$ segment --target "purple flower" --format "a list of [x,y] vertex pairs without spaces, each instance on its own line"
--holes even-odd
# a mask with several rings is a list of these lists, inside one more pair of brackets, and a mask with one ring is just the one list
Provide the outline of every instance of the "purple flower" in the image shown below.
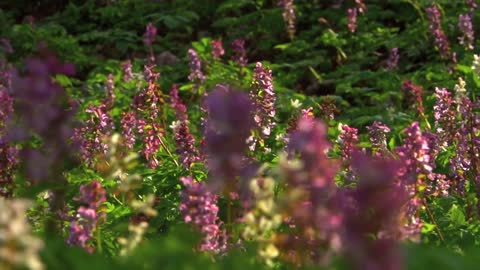
[[247,56],[245,48],[245,40],[243,39],[236,39],[232,42],[231,47],[233,54],[232,59],[242,67],[244,67],[248,64]]
[[347,18],[348,24],[347,22],[348,28],[348,30],[352,33],[354,33],[356,31],[357,25],[357,19],[358,13],[357,8],[349,8],[347,11]]
[[285,197],[289,198],[285,211],[290,217],[290,225],[295,229],[290,234],[281,234],[280,241],[274,245],[287,252],[295,254],[302,263],[326,263],[334,252],[339,252],[342,247],[341,235],[343,218],[341,209],[338,203],[339,195],[334,181],[337,170],[337,164],[325,155],[331,146],[327,139],[327,130],[323,123],[307,119],[300,119],[296,130],[291,136],[288,148],[300,155],[301,165],[294,165],[290,162],[284,162],[280,164],[282,173],[286,178],[287,189]]
[[114,78],[113,74],[109,74],[105,85],[107,97],[105,98],[104,103],[108,109],[111,109],[113,107],[115,99],[115,91],[114,93],[115,87],[114,82]]
[[242,162],[247,146],[246,141],[253,126],[253,121],[251,117],[252,109],[251,101],[246,94],[236,90],[228,85],[217,85],[209,94],[205,99],[204,104],[208,114],[205,129],[205,148],[207,156],[207,164],[211,172],[210,183],[215,190],[222,189],[227,194],[232,191],[236,191],[236,178],[242,166]]
[[294,38],[293,37],[295,33],[295,21],[296,19],[294,1],[292,0],[278,0],[277,5],[283,9],[282,14],[284,20],[286,24],[287,33],[288,33],[290,38]]
[[456,133],[456,112],[454,106],[454,101],[451,94],[447,89],[443,88],[435,88],[435,97],[436,99],[434,107],[435,130],[438,137],[438,144],[446,148],[448,145],[452,145],[455,133]]
[[9,137],[14,140],[25,141],[35,134],[43,142],[37,149],[25,147],[21,152],[27,177],[33,182],[42,181],[60,181],[63,177],[59,168],[63,167],[66,161],[74,159],[75,149],[70,143],[73,132],[73,125],[75,109],[63,88],[52,79],[56,74],[72,75],[74,71],[73,65],[60,63],[56,56],[41,48],[40,57],[29,59],[26,64],[26,70],[22,76],[17,73],[13,74],[12,87],[12,92],[16,100],[15,105],[16,123],[9,127]]
[[143,139],[143,143],[144,147],[142,151],[145,157],[149,164],[149,167],[153,169],[157,167],[159,163],[156,157],[156,153],[157,153],[161,144],[161,138],[163,135],[163,130],[158,123],[148,123],[143,119],[137,119],[137,128]]
[[188,55],[190,60],[189,64],[190,70],[190,74],[188,77],[189,80],[196,83],[198,87],[198,85],[203,84],[206,78],[202,71],[202,66],[200,58],[198,56],[197,52],[193,49],[189,49],[188,51]]
[[13,187],[13,183],[14,177],[18,163],[18,149],[14,146],[10,145],[8,141],[0,136],[0,197],[9,197],[12,195]]
[[383,156],[388,152],[386,140],[386,134],[390,132],[391,131],[389,127],[381,123],[382,122],[375,121],[372,125],[367,127],[368,132],[370,136],[370,142],[372,143],[372,147],[376,152],[377,155],[379,155]]
[[472,20],[472,12],[468,12],[467,14],[460,14],[459,17],[458,27],[460,31],[463,35],[458,38],[460,44],[465,46],[467,49],[472,50],[474,49],[474,42],[475,40],[473,27]]
[[392,48],[389,53],[389,55],[386,63],[387,67],[387,70],[393,70],[397,68],[398,63],[399,59],[398,48]]
[[68,244],[82,247],[91,253],[94,251],[95,247],[89,241],[93,239],[93,233],[97,225],[98,220],[104,215],[97,212],[100,205],[106,201],[106,191],[102,187],[100,183],[95,180],[88,185],[82,185],[80,188],[80,197],[74,199],[85,204],[87,206],[80,206],[77,211],[77,215],[71,221],[69,229],[70,233],[67,242]]
[[75,200],[81,202],[85,204],[90,208],[98,208],[102,203],[106,201],[106,192],[98,181],[92,181],[90,184],[86,185],[82,185],[80,188],[80,197],[75,198]]
[[88,164],[93,165],[95,155],[104,154],[108,151],[108,145],[105,141],[106,137],[110,136],[111,132],[113,129],[113,121],[110,116],[105,104],[94,106],[92,103],[89,108],[84,110],[91,115],[83,127],[77,128],[75,131],[74,140],[80,144],[81,155],[82,159]]
[[195,182],[191,176],[179,178],[185,188],[181,193],[182,199],[179,207],[186,223],[193,223],[198,230],[202,233],[203,239],[199,250],[213,252],[217,253],[225,251],[227,247],[227,240],[226,231],[221,228],[222,223],[218,216],[217,196],[210,192],[203,183]]
[[341,158],[343,162],[345,162],[350,163],[353,155],[356,150],[356,144],[357,146],[359,140],[358,137],[358,129],[350,127],[347,125],[341,125],[341,132],[339,136],[340,144]]
[[423,87],[420,85],[414,85],[412,81],[405,79],[404,80],[402,84],[402,90],[408,95],[410,100],[411,100],[410,103],[414,105],[419,115],[423,115],[424,113],[423,100],[422,96],[423,92]]
[[475,10],[477,7],[477,5],[476,0],[466,0],[466,4],[469,6],[471,11]]
[[396,149],[398,155],[402,164],[397,173],[399,179],[406,189],[410,198],[409,202],[406,207],[406,213],[407,223],[405,227],[405,236],[418,241],[422,225],[419,216],[419,209],[424,199],[423,196],[430,194],[436,195],[434,190],[438,190],[440,186],[445,186],[445,181],[444,176],[434,173],[435,163],[434,157],[435,155],[435,150],[432,144],[433,140],[429,138],[428,134],[423,134],[419,126],[418,122],[414,122],[403,131],[407,136],[404,140],[404,144]]
[[343,240],[348,258],[353,264],[355,269],[384,270],[382,269],[397,270],[403,269],[403,263],[401,251],[397,241],[398,236],[403,229],[401,222],[403,205],[407,202],[408,198],[403,187],[395,183],[398,164],[393,160],[371,158],[357,152],[352,161],[352,165],[359,178],[358,185],[346,194],[354,203],[345,205],[344,212],[344,221],[345,231]]
[[178,95],[178,90],[176,85],[173,85],[170,93],[171,101],[171,105],[175,112],[177,119],[174,123],[173,127],[176,145],[177,149],[177,153],[180,157],[180,161],[185,168],[190,168],[191,164],[201,159],[200,158],[198,151],[195,146],[195,140],[193,136],[190,132],[188,126],[188,116],[186,112],[186,107]]
[[146,27],[146,30],[144,36],[144,42],[147,46],[151,47],[153,43],[155,40],[157,33],[157,29],[152,23],[148,23]]
[[212,40],[211,42],[212,52],[211,52],[214,59],[218,60],[225,53],[224,49],[222,45],[222,40],[220,39],[216,40]]
[[133,77],[132,69],[132,65],[130,60],[128,60],[124,62],[121,64],[122,71],[123,69],[123,74],[124,74],[123,78],[125,82],[129,82]]
[[122,134],[124,138],[125,142],[125,144],[129,149],[133,149],[133,147],[135,143],[135,134],[136,120],[135,113],[133,112],[127,112],[129,113],[124,113],[121,120],[122,130]]
[[441,15],[439,10],[436,4],[434,4],[427,8],[427,16],[430,22],[429,29],[431,34],[434,38],[435,44],[440,52],[440,54],[444,59],[451,60],[455,63],[456,62],[456,58],[455,54],[452,54],[450,50],[450,46],[446,36],[442,29],[441,24]]
[[276,114],[275,105],[276,99],[273,84],[272,71],[269,69],[262,66],[261,62],[257,62],[253,77],[254,79],[252,87],[252,91],[250,93],[250,98],[252,99],[255,110],[254,111],[254,120],[257,126],[262,132],[264,136],[268,136],[271,134],[271,130],[275,125],[274,118]]

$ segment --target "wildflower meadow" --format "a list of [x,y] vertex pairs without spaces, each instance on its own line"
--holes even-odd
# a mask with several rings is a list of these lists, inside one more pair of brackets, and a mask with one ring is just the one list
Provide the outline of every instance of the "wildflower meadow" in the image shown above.
[[480,11],[476,0],[78,0],[10,1],[0,1],[0,270],[95,269],[322,269],[341,270],[480,269],[480,99],[480,41]]

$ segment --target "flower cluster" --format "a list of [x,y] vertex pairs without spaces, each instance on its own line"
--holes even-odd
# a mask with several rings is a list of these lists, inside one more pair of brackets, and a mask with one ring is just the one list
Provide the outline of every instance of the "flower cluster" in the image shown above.
[[144,44],[148,47],[150,52],[150,56],[148,57],[147,61],[151,64],[155,62],[155,58],[153,50],[153,44],[157,35],[157,29],[152,23],[148,23],[146,27],[145,33],[144,36]]
[[462,34],[459,38],[459,40],[460,44],[464,45],[467,49],[472,50],[473,50],[474,46],[474,40],[475,42],[472,20],[473,12],[469,12],[465,14],[460,14],[459,17],[458,27],[460,31]]
[[295,34],[295,21],[296,19],[294,1],[292,0],[278,0],[277,5],[283,9],[282,15],[285,22],[286,22],[286,26],[287,32],[290,38],[293,38]]
[[43,242],[32,234],[27,218],[26,212],[30,206],[30,202],[19,199],[6,199],[0,197],[0,269],[18,269],[41,270],[45,269],[45,267],[41,261],[39,254],[40,251],[43,247]]
[[7,127],[9,124],[10,119],[13,112],[13,98],[9,96],[8,89],[2,83],[0,79],[0,197],[7,197],[11,194],[14,174],[18,163],[18,149],[12,145],[7,135],[8,132]]
[[188,77],[189,80],[193,82],[197,83],[197,87],[205,81],[206,77],[203,73],[202,70],[202,66],[200,58],[198,56],[197,52],[193,49],[192,48],[188,50],[188,55],[190,60],[189,64],[190,70],[190,74]]
[[[459,114],[462,116],[458,122],[457,132],[455,134],[456,150],[456,154],[450,161],[451,170],[453,171],[454,186],[456,190],[460,195],[464,195],[465,189],[465,185],[467,181],[467,175],[473,172],[475,184],[479,185],[480,181],[476,175],[480,164],[478,150],[480,146],[480,137],[478,133],[480,129],[480,120],[474,110],[478,108],[478,104],[474,103],[464,94],[457,103]],[[477,189],[477,197],[480,197],[480,193]]]
[[106,192],[98,181],[94,181],[87,185],[82,185],[80,188],[80,197],[75,199],[85,205],[79,207],[76,215],[71,222],[69,229],[70,233],[67,242],[68,244],[82,247],[88,251],[93,252],[95,248],[90,242],[93,238],[93,233],[100,218],[102,218],[103,214],[98,212],[98,209],[102,203],[106,201]]
[[195,182],[191,176],[187,177],[182,177],[180,180],[186,188],[181,192],[182,200],[180,206],[180,210],[184,218],[185,222],[194,224],[200,231],[203,234],[204,238],[200,246],[200,250],[205,251],[209,251],[217,253],[225,251],[227,247],[227,238],[225,230],[221,229],[222,223],[218,217],[217,196],[210,192],[203,183]]
[[389,55],[386,63],[387,69],[387,70],[391,70],[389,71],[396,69],[398,64],[399,58],[399,52],[398,48],[392,48],[389,53]]
[[132,64],[130,60],[128,60],[124,62],[121,64],[121,66],[124,76],[123,74],[123,79],[126,83],[127,82],[131,81],[133,77],[132,68]]
[[436,100],[433,109],[434,109],[435,129],[438,139],[438,144],[443,147],[447,147],[453,143],[453,137],[456,131],[456,112],[454,107],[454,101],[450,93],[447,89],[443,88],[435,88],[435,96]]
[[158,90],[156,85],[156,81],[160,75],[154,71],[154,66],[150,66],[144,65],[144,77],[148,84],[147,86],[136,93],[132,102],[132,106],[136,112],[129,112],[124,114],[121,122],[122,122],[123,133],[126,139],[126,142],[129,147],[133,145],[135,141],[134,134],[134,125],[143,142],[143,148],[142,152],[149,163],[149,167],[153,168],[157,167],[159,163],[156,157],[159,148],[162,143],[163,130],[158,120],[158,115],[160,110],[159,106],[160,100]]
[[352,33],[356,32],[357,24],[358,10],[355,8],[349,8],[347,11],[347,21],[348,30]]
[[211,51],[213,58],[217,60],[220,59],[221,56],[225,54],[225,51],[222,44],[222,40],[220,39],[216,40],[212,40],[211,42],[211,45],[212,51]]
[[412,81],[405,79],[402,84],[402,89],[406,94],[409,98],[411,104],[414,104],[415,108],[417,111],[419,115],[424,115],[424,111],[425,111],[423,104],[423,100],[422,96],[423,92],[423,87],[420,85],[414,85]]
[[385,154],[389,152],[388,151],[386,139],[386,134],[390,132],[391,131],[389,127],[377,121],[373,121],[375,122],[371,125],[367,127],[368,132],[370,137],[369,139],[372,145],[372,149],[375,151],[375,155],[380,156],[385,156]]
[[113,74],[109,74],[105,85],[106,91],[106,98],[105,98],[103,103],[105,104],[108,109],[110,109],[113,107],[115,99],[115,91],[114,78]]
[[146,27],[146,28],[144,36],[144,42],[147,46],[151,47],[154,42],[157,35],[157,29],[152,23],[148,23]]
[[456,64],[456,55],[451,53],[450,48],[449,41],[448,43],[447,37],[442,29],[441,24],[441,15],[439,10],[436,4],[434,4],[427,8],[427,16],[429,20],[430,24],[429,26],[429,30],[431,34],[434,38],[435,44],[440,52],[440,54],[444,59],[451,60]]
[[178,94],[178,89],[176,85],[173,85],[170,92],[171,106],[175,111],[177,121],[172,125],[174,133],[177,150],[177,154],[179,155],[180,161],[185,168],[190,168],[191,164],[199,160],[200,159],[198,151],[195,146],[195,139],[190,132],[188,125],[188,116],[186,112],[186,107],[183,103]]
[[476,0],[466,0],[466,4],[469,6],[471,11],[475,10],[477,7],[477,5]]
[[108,149],[108,145],[105,141],[106,137],[110,136],[111,132],[113,129],[113,121],[110,116],[106,104],[101,104],[97,106],[91,104],[89,108],[84,111],[91,115],[84,126],[76,129],[74,138],[80,145],[80,151],[82,160],[89,165],[93,164],[95,156],[101,154],[105,154]]
[[257,126],[261,131],[264,136],[269,136],[273,127],[275,126],[274,118],[276,114],[275,105],[276,100],[273,83],[272,72],[269,68],[264,68],[260,62],[257,62],[253,77],[254,79],[252,86],[252,90],[250,93],[250,97],[254,103],[254,120]]
[[350,32],[353,33],[356,31],[357,25],[357,21],[358,13],[362,14],[365,13],[367,9],[365,3],[361,0],[355,0],[355,7],[347,9],[347,25]]
[[356,178],[355,173],[352,169],[351,164],[351,160],[355,152],[358,151],[357,146],[359,140],[358,135],[358,129],[350,127],[347,125],[341,124],[340,129],[339,141],[339,145],[341,157],[341,160],[343,164],[343,168],[345,173],[345,179],[350,182]]
[[405,230],[405,237],[410,238],[414,240],[418,240],[422,224],[419,217],[419,208],[424,200],[423,196],[427,194],[440,195],[448,194],[449,182],[445,180],[444,176],[433,172],[435,167],[434,152],[432,142],[429,138],[429,134],[423,134],[419,126],[419,122],[414,122],[403,131],[407,136],[404,140],[404,144],[396,148],[396,152],[400,159],[402,164],[397,173],[398,178],[405,187],[410,198],[405,210],[407,219]]
[[233,56],[232,59],[242,67],[246,66],[248,62],[247,57],[245,46],[245,40],[243,39],[235,39],[231,44],[231,48],[233,52]]
[[348,126],[343,124],[340,127],[341,134],[340,132],[339,138],[340,144],[341,158],[343,162],[349,162],[351,159],[356,149],[356,145],[357,145],[359,140],[358,135],[358,129],[354,128]]

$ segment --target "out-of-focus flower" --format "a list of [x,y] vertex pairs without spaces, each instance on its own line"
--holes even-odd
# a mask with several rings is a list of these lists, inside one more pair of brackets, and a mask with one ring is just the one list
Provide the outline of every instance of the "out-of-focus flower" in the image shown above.
[[296,19],[294,1],[292,0],[278,0],[277,5],[283,9],[282,14],[284,20],[286,24],[286,26],[287,32],[290,38],[293,38],[295,34],[295,21]]
[[14,51],[12,47],[9,39],[5,38],[0,38],[0,46],[1,44],[0,50],[7,54],[12,54]]
[[115,99],[115,89],[114,78],[113,74],[109,74],[107,78],[107,80],[105,84],[106,92],[106,97],[103,102],[108,109],[110,109],[113,107]]
[[187,177],[183,177],[179,180],[183,183],[185,189],[181,191],[182,199],[179,207],[186,223],[193,223],[203,235],[203,240],[200,246],[200,250],[218,253],[225,251],[227,247],[227,238],[225,230],[221,229],[222,223],[218,217],[217,196],[210,192],[203,183],[195,182],[191,176]]
[[132,65],[130,60],[124,61],[121,65],[122,70],[124,75],[123,74],[123,78],[125,82],[129,82],[133,77],[132,69]]
[[236,39],[232,42],[231,47],[233,54],[232,59],[242,67],[245,67],[248,63],[246,50],[245,47],[245,40],[243,39]]
[[254,124],[252,117],[252,103],[247,95],[235,89],[228,85],[222,85],[218,84],[209,94],[203,102],[208,114],[205,129],[205,148],[207,157],[207,164],[211,173],[209,183],[214,190],[222,190],[227,194],[238,189],[236,187],[236,179],[242,166],[242,163],[247,147],[246,141]]
[[386,63],[387,67],[387,70],[392,70],[396,69],[398,64],[399,58],[398,48],[392,48],[389,53],[389,55]]
[[468,13],[459,15],[458,27],[459,29],[462,34],[458,39],[459,39],[460,44],[464,45],[467,49],[472,50],[474,49],[474,42],[475,40],[473,27],[472,20],[473,13],[472,12],[468,12]]
[[[128,238],[122,237],[118,239],[119,242],[122,247],[120,251],[120,256],[125,256],[131,253],[140,243],[145,233],[148,228],[148,222],[144,221],[138,222],[131,222],[128,227],[130,233]],[[157,216],[157,211],[153,207],[155,202],[155,198],[152,193],[142,201],[134,200],[130,203],[135,212],[142,214],[150,218]]]
[[157,29],[152,23],[148,23],[146,27],[146,30],[144,36],[144,42],[147,46],[151,47],[154,42],[157,35]]
[[471,11],[475,10],[477,7],[477,5],[476,0],[466,0],[466,4],[469,6]]
[[12,93],[15,97],[15,112],[17,121],[9,129],[9,139],[20,141],[26,141],[35,134],[42,142],[40,147],[36,149],[26,147],[22,149],[21,154],[27,178],[33,182],[48,181],[57,182],[62,180],[61,169],[68,159],[73,161],[76,149],[71,143],[75,110],[75,105],[69,99],[64,89],[51,78],[58,74],[73,75],[74,67],[69,64],[62,64],[55,56],[42,48],[39,57],[29,59],[26,64],[26,71],[22,75],[15,73],[12,80]]
[[402,89],[406,94],[410,100],[410,103],[414,105],[419,115],[424,115],[424,110],[422,94],[423,94],[423,87],[420,85],[414,85],[412,81],[405,79],[402,84]]
[[190,60],[189,64],[190,70],[190,74],[188,77],[189,80],[197,84],[197,86],[203,84],[206,78],[202,71],[202,66],[200,58],[198,56],[197,52],[193,49],[189,49],[188,51],[188,55]]
[[347,18],[348,24],[347,22],[348,28],[348,30],[352,33],[354,33],[356,31],[357,25],[357,19],[358,13],[357,8],[349,8],[347,11]]
[[17,269],[42,270],[46,268],[41,261],[39,254],[40,251],[43,247],[43,242],[32,234],[27,218],[27,209],[31,206],[29,201],[18,199],[6,199],[0,197],[0,269]]
[[407,202],[408,198],[403,187],[395,184],[397,165],[394,160],[382,159],[373,159],[357,152],[352,161],[352,166],[357,173],[359,178],[358,186],[346,194],[353,202],[344,206],[344,221],[345,231],[343,235],[347,257],[352,262],[355,269],[386,270],[399,270],[404,269],[401,251],[397,239],[402,230],[401,218],[403,205]]
[[472,67],[471,65],[472,70],[478,74],[480,77],[480,56],[476,54],[474,54],[474,59],[472,63]]
[[[337,203],[337,192],[334,180],[338,165],[332,160],[328,159],[326,153],[331,146],[326,137],[326,128],[322,123],[308,119],[300,119],[296,130],[291,136],[289,143],[289,149],[300,155],[300,161],[296,162],[282,159],[280,163],[280,169],[285,178],[288,189],[283,200],[281,209],[291,217],[290,225],[294,228],[293,233],[285,234],[280,234],[276,236],[275,246],[282,251],[282,256],[297,264],[326,264],[333,254],[340,251],[342,247],[341,238],[342,215],[340,207]],[[295,254],[291,257],[285,254]]]
[[436,4],[434,4],[427,8],[427,16],[429,20],[430,24],[429,26],[429,30],[431,34],[434,38],[435,45],[436,45],[440,53],[441,57],[447,60],[452,60],[452,62],[456,63],[456,55],[451,53],[449,43],[447,37],[444,32],[441,26],[441,14]]
[[282,223],[282,217],[279,212],[278,207],[274,199],[274,191],[275,183],[273,179],[268,177],[266,178],[256,178],[251,180],[250,185],[250,190],[253,194],[255,202],[254,207],[244,215],[243,219],[246,225],[243,232],[243,237],[247,239],[257,241],[259,245],[258,253],[261,258],[265,260],[267,264],[272,265],[272,259],[276,258],[280,253],[273,243],[272,232],[275,229]]
[[222,44],[222,40],[220,39],[216,40],[213,40],[211,41],[212,53],[213,58],[217,60],[221,58],[221,56],[225,54],[225,52]]
[[0,197],[9,197],[12,192],[14,176],[15,174],[18,162],[18,151],[17,147],[13,145],[7,137],[8,133],[7,128],[13,112],[13,98],[8,93],[9,89],[2,84],[2,79],[8,80],[8,78],[2,78],[1,69],[0,67]]

